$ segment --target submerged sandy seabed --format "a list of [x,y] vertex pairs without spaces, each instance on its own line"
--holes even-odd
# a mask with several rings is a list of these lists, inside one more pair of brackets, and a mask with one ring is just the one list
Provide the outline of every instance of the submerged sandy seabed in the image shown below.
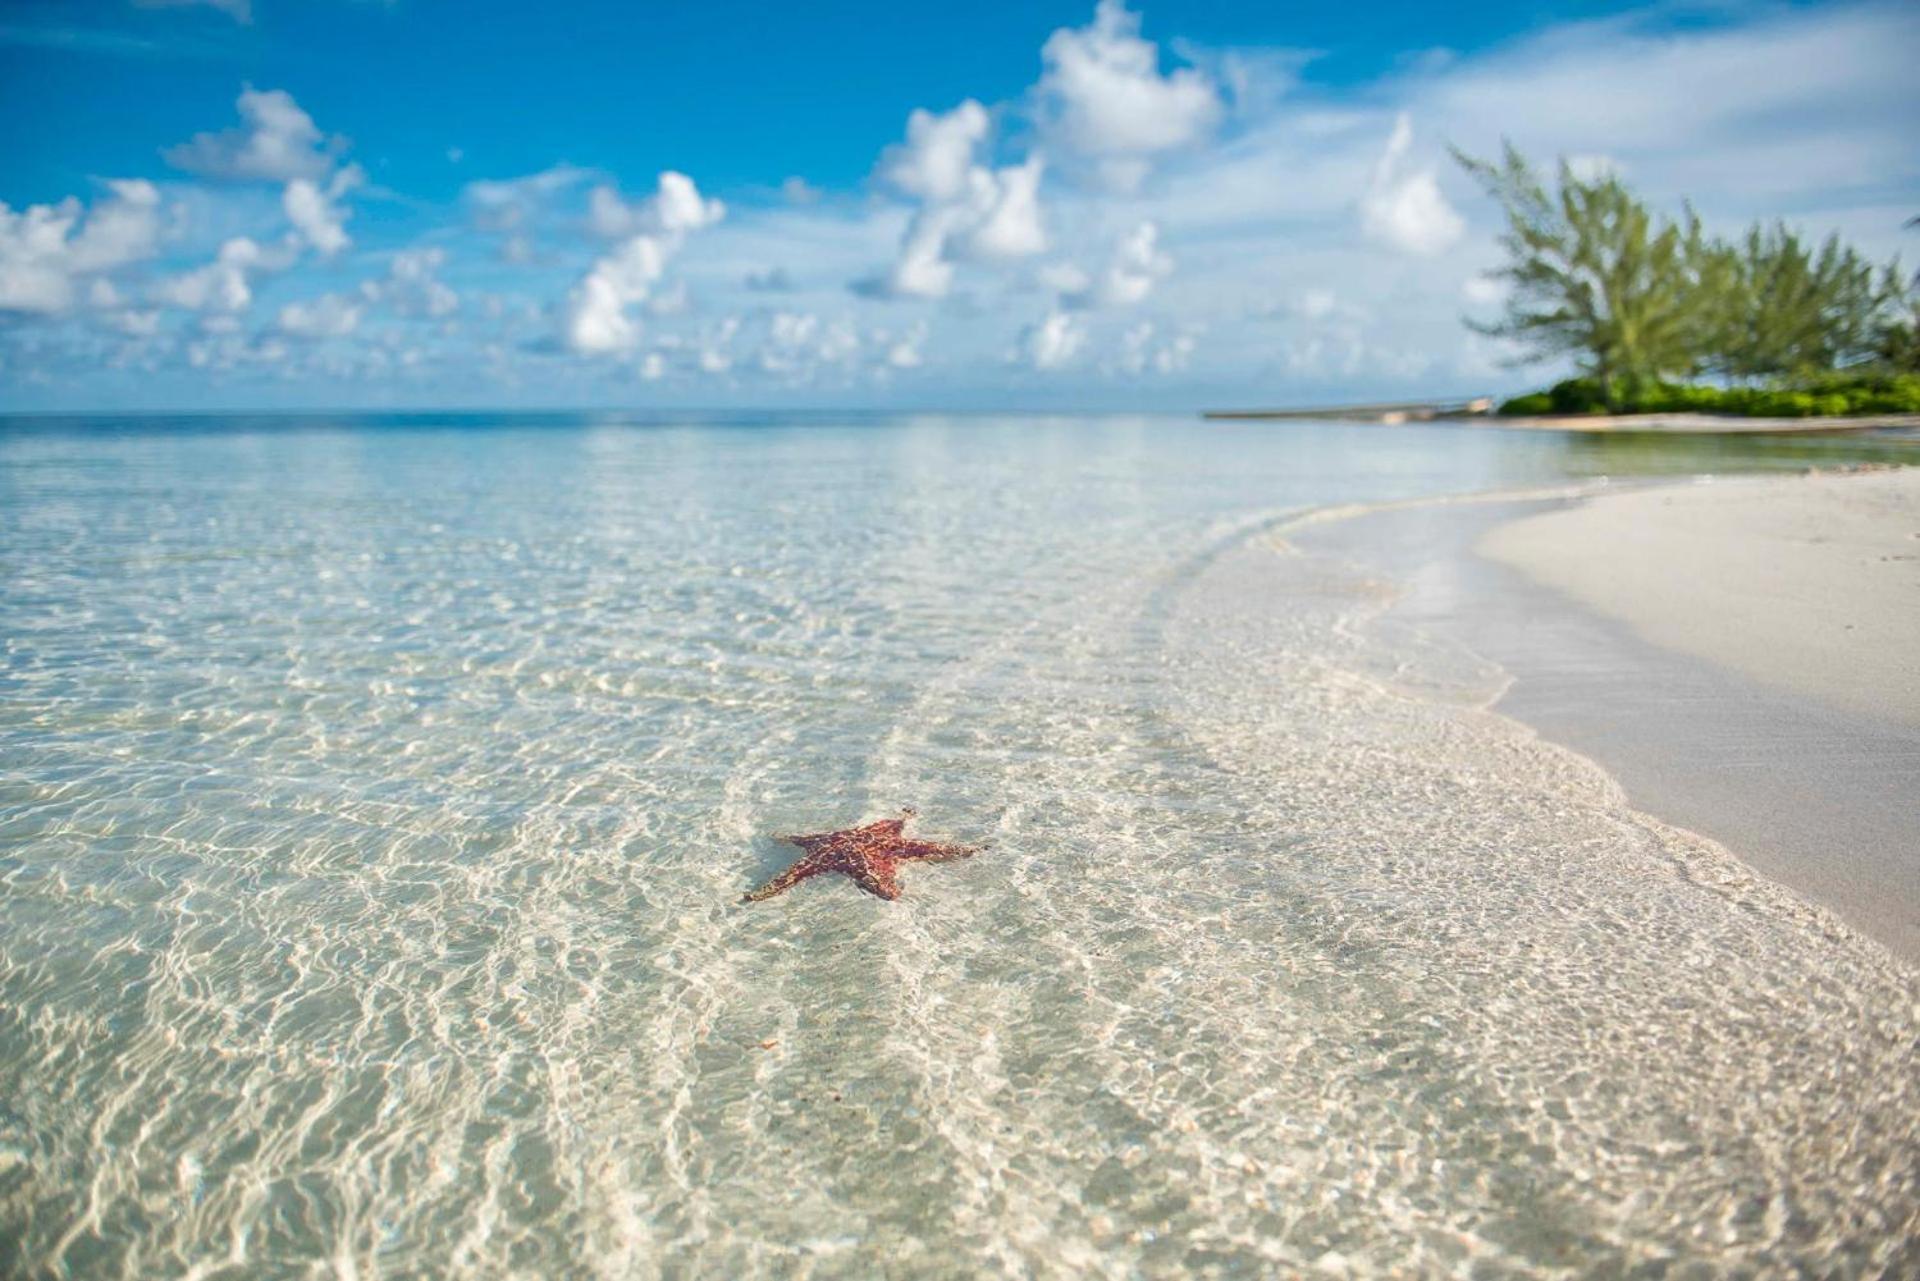
[[1573,508],[1541,514],[1499,527],[1481,542],[1481,551],[1626,622],[1658,644],[1695,654],[1848,710],[1920,724],[1920,468],[1782,478],[1708,478],[1704,483],[1609,495]]
[[[147,572],[107,581],[102,609],[130,596],[168,642],[109,671],[55,662],[63,643],[97,667],[93,629],[54,616],[8,713],[22,780],[10,795],[0,937],[0,1273],[143,1277],[362,1276],[1890,1276],[1920,1261],[1920,977],[1880,947],[1708,843],[1637,813],[1606,772],[1487,708],[1505,673],[1387,611],[1397,586],[1251,520],[1163,560],[1052,578],[1015,521],[970,536],[984,566],[948,583],[956,525],[878,560],[916,615],[822,616],[864,579],[815,547],[789,577],[628,569],[592,545],[524,536],[498,596],[460,586],[503,580],[497,541],[428,544],[394,569],[368,559],[345,600],[397,598],[382,575],[422,573],[378,618],[419,628],[415,643],[372,647],[345,607],[295,628],[240,607],[163,632],[179,593]],[[929,834],[988,847],[970,862],[914,869],[897,904],[825,877],[748,909],[737,898],[789,856],[767,834],[874,817],[914,803]],[[194,559],[236,602],[312,598],[298,558]],[[665,605],[639,614],[633,583],[665,582]],[[923,660],[906,645],[963,639]]]

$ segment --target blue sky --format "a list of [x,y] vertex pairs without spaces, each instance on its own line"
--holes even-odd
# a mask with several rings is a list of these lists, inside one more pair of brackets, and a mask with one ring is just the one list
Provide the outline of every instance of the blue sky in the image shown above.
[[1598,5],[1293,7],[1246,3],[960,6],[573,3],[539,7],[412,0],[10,0],[0,23],[0,408],[576,406],[1185,407],[1229,400],[1296,401],[1509,388],[1544,376],[1502,368],[1500,351],[1459,324],[1497,305],[1493,212],[1445,156],[1447,143],[1487,153],[1506,135],[1537,156],[1613,167],[1663,203],[1689,196],[1715,225],[1771,216],[1845,234],[1880,257],[1920,248],[1902,222],[1920,207],[1920,16],[1911,5],[1612,7]]

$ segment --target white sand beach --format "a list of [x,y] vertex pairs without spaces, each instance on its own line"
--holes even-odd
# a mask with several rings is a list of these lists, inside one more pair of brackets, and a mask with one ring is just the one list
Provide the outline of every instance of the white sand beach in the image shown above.
[[1654,643],[1710,659],[1764,682],[1852,711],[1920,725],[1920,468],[1782,478],[1716,479],[1689,486],[1611,494],[1578,506],[1523,518],[1493,530],[1480,544],[1481,552],[1630,625]]

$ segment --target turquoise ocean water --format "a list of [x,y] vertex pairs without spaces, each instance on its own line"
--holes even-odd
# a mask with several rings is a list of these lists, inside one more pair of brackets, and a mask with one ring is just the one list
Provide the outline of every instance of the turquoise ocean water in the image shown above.
[[[0,1275],[85,1277],[1529,1275],[1889,1275],[1920,1260],[1920,986],[1907,968],[1708,845],[1631,811],[1603,772],[1484,709],[1502,674],[1385,616],[1391,582],[1289,545],[1287,523],[1317,510],[1654,472],[1789,467],[1863,452],[1846,444],[1693,445],[1465,430],[1120,418],[420,418],[0,419]],[[925,836],[986,844],[971,862],[907,868],[897,904],[827,878],[750,908],[735,901],[792,855],[771,834],[849,826],[907,807]]]

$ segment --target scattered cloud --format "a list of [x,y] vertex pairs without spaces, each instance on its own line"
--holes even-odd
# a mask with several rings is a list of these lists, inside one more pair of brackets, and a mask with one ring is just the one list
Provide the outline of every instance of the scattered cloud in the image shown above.
[[[1712,227],[1783,215],[1819,234],[1838,229],[1878,258],[1910,246],[1920,175],[1905,122],[1920,112],[1920,92],[1901,58],[1920,38],[1920,13],[1876,4],[1757,10],[1685,27],[1657,8],[1548,28],[1482,53],[1408,57],[1366,84],[1335,83],[1296,49],[1209,49],[1118,2],[1089,5],[1090,20],[1052,33],[1028,90],[910,114],[899,141],[875,157],[868,184],[825,191],[799,178],[741,183],[723,204],[683,174],[625,175],[562,164],[513,177],[475,176],[450,203],[408,188],[399,152],[368,151],[360,163],[284,89],[238,89],[237,117],[162,153],[169,167],[60,200],[0,209],[0,397],[87,397],[97,385],[145,394],[148,373],[174,371],[183,397],[213,381],[254,379],[328,398],[344,385],[438,387],[444,398],[470,399],[480,384],[576,402],[634,390],[707,403],[767,396],[950,402],[1016,389],[1130,404],[1258,394],[1323,397],[1513,385],[1487,341],[1462,333],[1459,315],[1499,306],[1497,211],[1446,158],[1443,143],[1490,155],[1505,135],[1543,162],[1564,154],[1582,172],[1621,171],[1652,201],[1672,207],[1691,194]],[[431,183],[458,175],[430,148]],[[248,38],[215,21],[175,25]]]
[[609,187],[597,188],[592,195],[589,221],[593,232],[605,238],[625,237],[617,247],[599,259],[569,294],[562,321],[562,339],[569,350],[582,355],[605,355],[630,351],[641,339],[641,326],[628,309],[647,301],[688,234],[717,223],[726,213],[723,203],[702,197],[690,177],[670,171],[660,174],[654,195],[631,206]]
[[274,257],[251,238],[237,237],[223,243],[213,261],[205,266],[162,280],[154,289],[155,300],[171,306],[191,311],[237,313],[247,310],[253,301],[252,276],[277,266]]
[[588,220],[594,234],[606,239],[618,239],[639,234],[672,235],[699,230],[719,222],[726,213],[722,201],[703,198],[690,177],[668,170],[659,175],[655,193],[629,205],[613,186],[601,185],[590,193]]
[[299,238],[323,256],[333,256],[351,244],[343,226],[349,213],[338,203],[346,194],[362,184],[364,176],[358,165],[350,165],[336,172],[323,186],[308,178],[294,178],[284,189],[282,198],[283,210]]
[[1016,355],[1037,371],[1054,371],[1064,368],[1076,358],[1086,343],[1086,329],[1072,314],[1056,310],[1050,312],[1022,332]]
[[988,138],[991,120],[982,104],[970,99],[942,115],[918,108],[909,115],[906,142],[889,147],[882,157],[879,170],[881,178],[903,192],[931,203],[955,200],[965,192],[976,148]]
[[1022,164],[1002,168],[990,174],[976,168],[969,176],[970,218],[956,248],[963,256],[979,260],[1004,261],[1027,257],[1043,252],[1048,244],[1037,193],[1044,173],[1044,162],[1039,155],[1030,155]]
[[384,304],[396,315],[408,318],[442,319],[455,313],[460,308],[460,295],[437,276],[448,259],[444,249],[432,247],[403,250],[391,258],[385,280],[364,282],[361,287],[362,296],[369,302]]
[[917,323],[906,332],[896,337],[880,331],[875,334],[876,340],[883,350],[883,361],[888,368],[899,370],[915,369],[926,363],[922,350],[930,331],[924,321]]
[[1151,221],[1143,221],[1117,243],[1106,265],[1097,276],[1089,278],[1069,271],[1055,278],[1070,286],[1062,290],[1061,305],[1073,309],[1133,306],[1145,300],[1157,283],[1174,271],[1173,259],[1159,247],[1159,227]]
[[1376,166],[1370,188],[1360,202],[1361,225],[1367,236],[1402,252],[1421,255],[1437,254],[1455,244],[1465,232],[1465,220],[1455,211],[1441,191],[1434,169],[1410,169],[1408,157],[1413,141],[1411,118],[1404,112],[1397,116],[1386,148]]
[[60,314],[74,306],[80,282],[106,272],[153,256],[160,237],[160,193],[152,183],[142,180],[120,180],[107,183],[108,195],[88,209],[71,197],[55,205],[34,205],[17,212],[0,201],[0,311]]
[[1143,321],[1128,328],[1122,335],[1119,355],[1116,364],[1120,372],[1135,377],[1151,374],[1172,375],[1186,370],[1197,348],[1197,339],[1193,334],[1183,332],[1163,337],[1153,322]]
[[644,300],[664,273],[667,253],[660,239],[643,235],[634,237],[598,261],[569,295],[563,333],[568,347],[581,354],[604,354],[628,350],[640,339],[640,326],[628,313],[628,307]]
[[326,294],[308,301],[291,303],[282,307],[277,316],[277,327],[283,333],[296,338],[311,340],[346,337],[358,328],[364,308],[363,302],[338,294]]
[[1153,156],[1200,142],[1217,125],[1223,110],[1217,86],[1204,72],[1190,66],[1162,75],[1158,45],[1140,37],[1141,17],[1127,9],[1121,0],[1099,0],[1091,26],[1056,30],[1041,49],[1045,71],[1036,89],[1042,133],[1052,145],[1092,160],[1101,178],[1119,190],[1134,190],[1146,176]]
[[462,197],[476,229],[501,235],[508,260],[523,261],[531,255],[526,233],[557,200],[598,177],[594,171],[563,163],[516,178],[475,180],[464,187]]
[[199,176],[226,181],[288,182],[296,179],[317,180],[326,176],[335,163],[325,138],[310,116],[283,90],[260,91],[247,86],[236,103],[243,124],[236,128],[197,134],[189,142],[167,149],[165,159],[174,167]]
[[1006,262],[1042,252],[1048,244],[1037,191],[1046,166],[1036,153],[1018,164],[995,170],[976,162],[976,154],[989,140],[991,119],[978,102],[969,99],[943,115],[917,109],[909,117],[906,141],[884,152],[878,172],[884,182],[921,202],[904,233],[892,267],[854,283],[856,291],[876,298],[944,298],[952,287],[957,261]]
[[714,326],[709,326],[700,337],[695,353],[695,363],[700,372],[707,374],[724,374],[732,369],[734,361],[731,347],[741,328],[741,320],[735,316],[728,316]]

